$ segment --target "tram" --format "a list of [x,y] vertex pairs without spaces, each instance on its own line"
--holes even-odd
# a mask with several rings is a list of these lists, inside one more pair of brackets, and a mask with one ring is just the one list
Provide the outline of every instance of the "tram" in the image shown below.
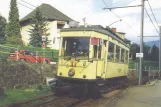
[[55,81],[56,85],[56,90],[58,91],[62,85],[59,84],[61,84],[66,85],[64,84],[68,84],[74,87],[79,86],[83,86],[83,88],[78,88],[84,91],[85,89],[87,93],[92,91],[94,93],[99,91],[99,90],[98,86],[102,84],[107,86],[113,84],[118,83],[118,81],[122,80],[126,80],[128,72],[129,52],[129,47],[127,43],[125,42],[124,33],[117,33],[115,32],[111,29],[109,27],[105,28],[99,25],[94,25],[90,26],[86,26],[88,27],[80,26],[76,28],[66,28],[62,29],[60,34],[61,36],[59,54],[58,66],[57,77],[57,81]]

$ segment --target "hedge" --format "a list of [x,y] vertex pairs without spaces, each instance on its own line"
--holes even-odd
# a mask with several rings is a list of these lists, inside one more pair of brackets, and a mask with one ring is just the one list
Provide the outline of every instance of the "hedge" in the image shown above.
[[3,44],[5,45],[0,45],[0,57],[3,58],[1,57],[5,58],[8,57],[8,53],[12,51],[13,50],[17,50],[24,49],[34,52],[36,52],[37,50],[38,54],[38,55],[43,56],[44,56],[44,52],[45,53],[45,57],[51,58],[49,59],[52,61],[57,62],[58,60],[58,50],[47,48],[44,49],[36,47],[35,49],[35,47],[27,46],[22,46],[24,47],[15,45],[7,44]]

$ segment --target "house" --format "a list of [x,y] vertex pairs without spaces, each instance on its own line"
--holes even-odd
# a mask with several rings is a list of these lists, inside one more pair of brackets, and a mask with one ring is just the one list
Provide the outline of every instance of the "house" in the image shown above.
[[[68,24],[71,20],[72,21],[74,20],[70,18],[61,12],[50,5],[48,4],[44,4],[44,3],[39,6],[39,7],[42,13],[43,17],[45,17],[46,18],[48,23],[47,28],[49,29],[48,32],[49,33],[51,34],[48,36],[48,40],[50,40],[50,42],[48,46],[46,46],[52,49],[59,49],[60,35],[60,29],[65,28],[69,27],[68,26]],[[27,45],[29,44],[30,33],[28,32],[31,27],[32,29],[31,24],[31,22],[30,21],[33,15],[35,14],[36,10],[36,9],[34,10],[30,13],[20,20],[21,27],[21,31],[22,39],[26,46]]]
[[124,40],[125,40],[125,33],[121,32],[117,32],[117,29],[116,28],[112,28],[112,29],[118,36]]

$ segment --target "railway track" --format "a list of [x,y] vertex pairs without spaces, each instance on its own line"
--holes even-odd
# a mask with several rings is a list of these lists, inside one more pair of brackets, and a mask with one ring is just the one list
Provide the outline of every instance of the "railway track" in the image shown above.
[[[96,100],[95,100],[91,98],[82,98],[80,99],[72,97],[66,96],[62,96],[58,97],[54,95],[51,93],[47,94],[47,95],[31,99],[20,102],[19,103],[6,106],[3,107],[23,107],[21,106],[26,107],[95,107],[96,105],[100,105],[104,103],[106,104],[117,98],[116,96],[120,94],[124,89],[130,86],[135,85],[139,82],[137,81],[139,80],[135,79],[133,80],[132,80],[124,84],[122,88],[114,87],[116,88],[112,87],[111,89],[109,88],[110,91],[107,91],[107,93],[103,93],[102,95],[103,96]],[[148,81],[148,78],[144,78],[144,81]],[[38,103],[35,102],[40,102]]]

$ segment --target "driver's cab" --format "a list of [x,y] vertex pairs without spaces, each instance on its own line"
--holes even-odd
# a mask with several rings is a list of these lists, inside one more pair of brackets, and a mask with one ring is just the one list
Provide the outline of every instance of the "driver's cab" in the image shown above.
[[85,59],[87,60],[89,55],[89,44],[90,40],[89,37],[62,37],[62,42],[60,54],[61,57],[67,58],[71,57],[69,58],[75,58],[76,60]]
[[[59,51],[59,56],[58,67],[57,76],[60,77],[67,77],[81,79],[89,79],[91,80],[96,79],[98,72],[97,74],[97,70],[101,69],[103,67],[100,65],[99,67],[98,60],[99,58],[102,63],[104,61],[102,60],[104,52],[102,52],[102,49],[105,49],[103,45],[107,43],[105,41],[104,44],[100,46],[98,46],[100,42],[101,39],[98,39],[100,34],[96,34],[98,37],[95,37],[94,31],[84,31],[86,32],[80,31],[76,31],[70,30],[72,31],[61,31],[61,41]],[[99,68],[100,66],[101,68]]]

